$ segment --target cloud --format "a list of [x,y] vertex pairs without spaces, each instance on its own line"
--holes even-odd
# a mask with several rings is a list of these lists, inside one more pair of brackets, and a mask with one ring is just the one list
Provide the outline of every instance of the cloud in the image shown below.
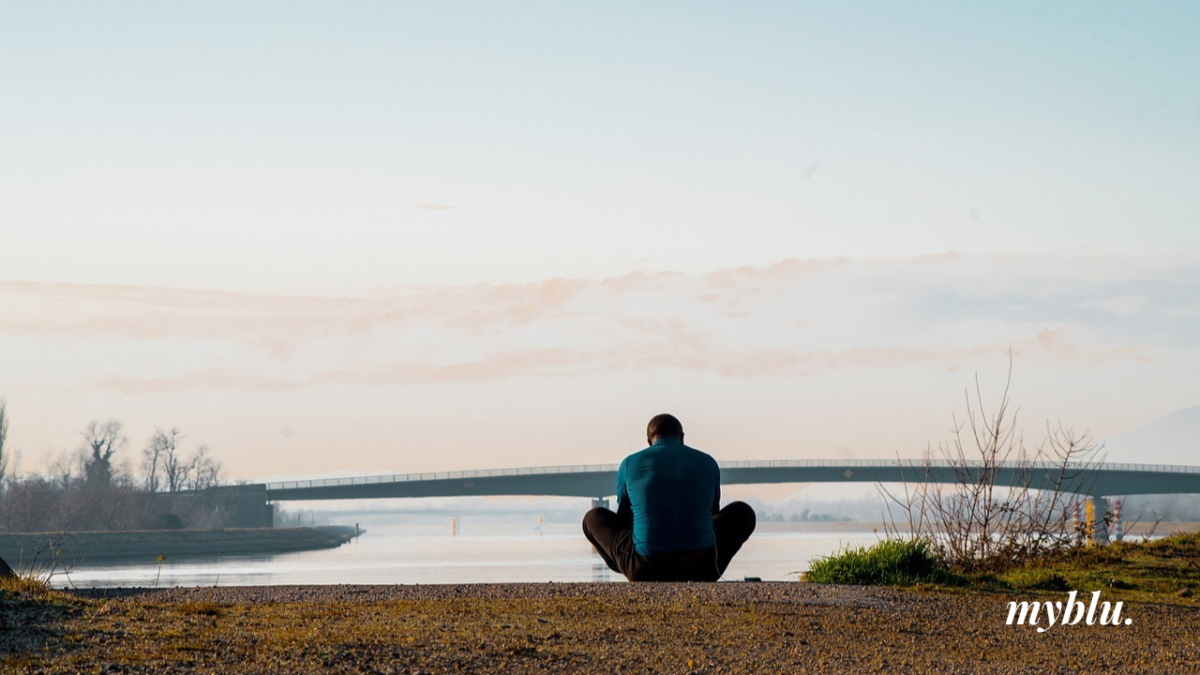
[[[229,388],[260,391],[283,391],[325,386],[484,383],[516,378],[577,377],[612,371],[675,369],[729,378],[800,377],[851,369],[885,369],[901,367],[970,368],[982,360],[1005,357],[1010,348],[1020,357],[1066,363],[1147,362],[1167,350],[1196,350],[1188,336],[1200,334],[1200,265],[1185,257],[1150,260],[1124,257],[976,255],[953,252],[907,259],[791,259],[764,266],[743,266],[695,276],[673,272],[639,272],[603,279],[550,279],[533,283],[389,288],[353,297],[280,296],[173,289],[0,281],[0,337],[40,341],[49,336],[108,365],[107,375],[89,380],[100,389],[137,393]],[[1137,322],[1125,317],[1138,310]]]
[[920,255],[911,259],[912,264],[920,266],[935,266],[946,265],[958,262],[962,260],[964,256],[961,252],[955,251],[947,251],[939,253]]
[[219,368],[191,371],[175,377],[139,377],[113,376],[101,378],[94,383],[96,388],[130,394],[158,394],[197,390],[290,391],[326,386],[347,385],[385,386],[423,384],[485,383],[518,377],[565,376],[563,369],[569,369],[587,361],[583,355],[568,349],[535,349],[519,352],[505,352],[485,359],[444,364],[412,362],[408,363],[370,364],[357,367],[319,370],[300,378],[253,375],[238,370]]
[[820,169],[824,167],[824,162],[822,159],[818,158],[807,165],[800,173],[802,180],[807,181],[811,180]]
[[459,210],[467,208],[468,207],[437,203],[427,202],[421,202],[410,205],[408,208],[414,210],[427,210],[436,211]]
[[1141,298],[1130,296],[1125,296],[1108,300],[1084,302],[1082,306],[1086,308],[1098,308],[1102,310],[1123,316],[1139,312],[1145,307],[1145,301]]
[[847,369],[873,369],[935,365],[954,370],[989,359],[1005,359],[1011,353],[1018,357],[1039,357],[1099,364],[1121,359],[1151,360],[1154,350],[1142,347],[1095,347],[1071,341],[1067,330],[1045,330],[1031,337],[1007,343],[994,343],[947,349],[868,345],[839,350],[733,349],[713,344],[704,334],[674,323],[660,339],[645,341],[632,340],[595,349],[537,348],[505,351],[474,360],[444,363],[426,362],[356,363],[329,369],[319,369],[297,378],[257,375],[226,368],[197,370],[170,377],[109,376],[94,381],[95,388],[130,394],[163,394],[197,390],[292,391],[328,386],[369,386],[374,387],[470,383],[487,384],[518,378],[573,377],[621,371],[647,372],[677,370],[741,379],[811,376]]

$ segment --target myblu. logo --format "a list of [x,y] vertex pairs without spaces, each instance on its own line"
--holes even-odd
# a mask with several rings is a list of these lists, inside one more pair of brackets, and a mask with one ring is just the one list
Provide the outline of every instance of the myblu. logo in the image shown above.
[[[1120,615],[1123,602],[1116,602],[1112,607],[1108,601],[1100,603],[1100,591],[1093,591],[1090,606],[1077,599],[1077,591],[1070,591],[1067,602],[1010,602],[1007,625],[1025,625],[1036,626],[1039,633],[1047,631],[1055,625],[1076,625],[1082,622],[1091,625],[1099,624],[1114,626],[1121,624]],[[1044,627],[1039,625],[1039,610],[1045,623]],[[1123,625],[1130,625],[1132,620],[1125,617]]]

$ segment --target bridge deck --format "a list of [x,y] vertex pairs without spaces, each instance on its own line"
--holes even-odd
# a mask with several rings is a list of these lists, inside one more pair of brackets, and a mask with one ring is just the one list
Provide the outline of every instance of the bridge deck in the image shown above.
[[[614,494],[617,464],[584,465],[407,474],[277,482],[264,485],[271,501],[494,495],[605,497]],[[964,480],[976,481],[983,468],[981,463],[954,464],[946,461],[902,460],[769,460],[721,462],[722,484],[807,483],[811,482],[872,483],[894,483],[927,480],[940,483],[954,483]],[[1200,466],[1107,463],[1090,466],[1071,465],[1065,468],[1056,464],[1042,462],[1020,467],[1003,467],[995,471],[997,485],[1026,485],[1038,489],[1060,488],[1070,492],[1097,495],[1200,493]]]

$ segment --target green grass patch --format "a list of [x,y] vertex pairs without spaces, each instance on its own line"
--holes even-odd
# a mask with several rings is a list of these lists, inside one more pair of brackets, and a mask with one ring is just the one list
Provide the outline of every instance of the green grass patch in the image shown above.
[[813,560],[810,572],[802,576],[803,581],[866,585],[902,585],[925,584],[968,591],[1044,595],[1058,595],[1071,590],[1087,593],[1102,590],[1106,599],[1196,604],[1200,601],[1200,533],[1180,533],[1149,542],[1120,542],[1107,546],[1080,547],[1046,555],[1020,564],[988,564],[986,572],[967,573],[947,566],[936,557],[928,541],[887,540],[869,547],[850,548],[830,556]]
[[[1200,533],[1180,533],[1149,542],[1120,542],[1107,546],[1082,547],[1050,555],[995,573],[992,582],[1004,589],[1056,592],[1075,590],[1082,592],[1103,591],[1105,596],[1118,600],[1164,601],[1191,604],[1196,601],[1194,595],[1200,592]],[[981,578],[971,577],[971,585],[980,585]]]
[[1014,589],[1027,590],[1035,590],[1057,592],[1063,592],[1071,590],[1071,585],[1067,578],[1057,571],[1037,568],[1020,568],[998,577],[1004,585]]
[[882,585],[903,586],[924,583],[955,585],[962,579],[954,573],[932,552],[929,540],[919,539],[914,541],[896,540],[885,540],[868,547],[851,547],[831,556],[814,559],[803,579],[810,582],[866,585]]

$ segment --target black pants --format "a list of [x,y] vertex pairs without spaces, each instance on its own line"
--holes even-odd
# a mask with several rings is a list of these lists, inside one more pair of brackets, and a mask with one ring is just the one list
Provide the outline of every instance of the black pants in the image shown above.
[[583,532],[610,569],[624,575],[629,581],[716,581],[722,575],[732,559],[755,529],[756,517],[752,507],[742,502],[732,502],[713,516],[715,546],[709,549],[649,557],[638,554],[634,548],[632,522],[605,508],[594,508],[587,513],[583,521]]

